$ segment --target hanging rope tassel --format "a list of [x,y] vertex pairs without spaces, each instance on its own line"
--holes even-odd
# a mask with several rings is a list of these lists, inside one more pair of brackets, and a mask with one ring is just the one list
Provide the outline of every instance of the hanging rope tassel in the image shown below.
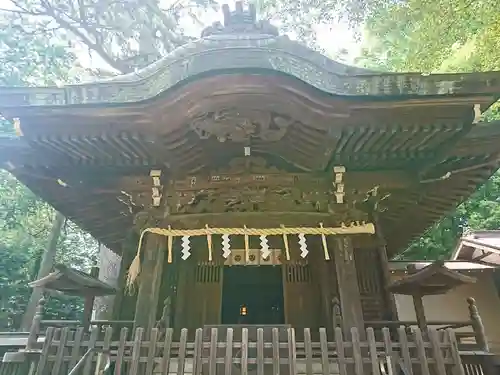
[[13,125],[15,132],[16,136],[21,137],[24,135],[21,126],[21,122],[19,118],[14,118],[13,121]]
[[[172,263],[173,253],[172,255],[173,247],[173,236],[169,235],[167,238],[167,252],[168,250],[167,261],[168,263]],[[168,229],[171,230],[171,228],[169,225]]]
[[143,239],[146,232],[143,232],[140,236],[138,246],[138,250],[131,264],[127,273],[126,288],[129,293],[132,294],[134,289],[133,286],[137,279],[140,273],[141,265],[140,257],[142,246]]
[[[330,257],[327,244],[326,236],[323,232],[321,235],[322,244],[324,253],[325,260],[330,260]],[[323,223],[321,223],[319,224],[320,228],[323,228]]]
[[[282,233],[284,234],[282,235],[285,249],[285,254],[287,262],[288,261],[290,260],[290,252],[289,247],[288,238],[286,233]],[[281,228],[284,229],[284,227],[285,226],[281,225]]]
[[212,262],[212,254],[213,250],[212,243],[212,238],[210,230],[208,225],[206,225],[206,227],[207,235],[206,233],[207,238],[208,254],[208,261],[211,262]]
[[245,260],[247,264],[249,261],[249,237],[246,231],[248,227],[244,226],[244,242],[245,256]]

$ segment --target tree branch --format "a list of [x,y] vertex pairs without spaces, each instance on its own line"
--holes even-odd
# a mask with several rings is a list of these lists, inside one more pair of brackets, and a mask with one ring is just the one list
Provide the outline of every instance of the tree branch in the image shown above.
[[0,8],[0,12],[10,13],[14,14],[27,15],[40,15],[40,14],[35,12],[24,10],[23,9],[19,10],[10,9]]
[[132,71],[130,67],[111,57],[100,44],[93,42],[89,37],[79,30],[80,29],[58,15],[52,7],[46,1],[42,1],[42,5],[46,9],[47,15],[53,18],[57,23],[68,31],[72,33],[80,39],[89,48],[94,51],[108,64],[113,68],[122,73],[128,73]]

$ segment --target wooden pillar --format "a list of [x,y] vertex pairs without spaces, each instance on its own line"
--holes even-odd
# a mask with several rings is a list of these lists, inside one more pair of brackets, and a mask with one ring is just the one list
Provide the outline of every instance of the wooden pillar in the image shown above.
[[192,260],[188,259],[188,260],[180,262],[179,267],[179,275],[177,285],[177,297],[175,306],[174,319],[174,328],[179,331],[183,328],[191,328],[189,316],[191,310],[186,299],[189,299],[188,292],[192,291]]
[[485,332],[484,326],[476,305],[475,299],[470,296],[467,300],[469,314],[472,326],[475,336],[477,345],[479,346],[480,350],[485,352],[489,352],[489,347]]
[[138,244],[138,238],[137,233],[131,231],[127,236],[122,245],[121,261],[118,279],[118,290],[114,300],[112,318],[114,320],[131,320],[127,314],[130,311],[134,311],[129,307],[135,305],[135,301],[133,299],[132,293],[127,290],[126,283],[127,273],[136,253]]
[[[92,314],[94,305],[95,297],[94,295],[86,295],[84,301],[83,318],[83,322],[82,320],[84,330],[88,330],[89,329],[92,318]],[[91,269],[90,276],[95,278],[98,277],[99,272],[99,268],[95,266],[94,265]]]
[[[51,271],[54,265],[56,252],[57,248],[57,244],[63,224],[64,224],[65,218],[62,214],[56,211],[54,220],[48,242],[46,249],[43,255],[39,270],[38,269],[37,279],[47,276]],[[34,287],[24,315],[22,320],[21,327],[21,331],[29,331],[38,304],[43,294],[43,288],[39,287]]]
[[[333,332],[334,328],[332,324],[333,319],[332,314],[332,296],[331,285],[335,282],[335,278],[330,273],[330,265],[334,262],[331,260],[325,260],[322,252],[317,251],[309,255],[309,259],[311,260],[313,269],[318,271],[312,273],[314,284],[319,287],[322,312],[323,321],[321,322],[320,327],[325,327],[328,332]],[[314,249],[321,249],[322,245],[320,241],[314,241]]]
[[398,319],[397,306],[395,300],[394,294],[390,292],[389,287],[391,283],[391,275],[389,267],[389,261],[387,253],[387,248],[385,238],[383,233],[383,229],[381,226],[379,217],[378,212],[373,212],[371,216],[372,216],[372,220],[375,227],[375,233],[377,240],[377,249],[379,257],[382,273],[382,277],[386,306],[386,315],[391,315],[383,320],[392,320],[396,321]]
[[427,324],[423,302],[423,296],[419,295],[413,295],[413,300],[415,311],[417,321],[418,325],[422,332],[426,332],[427,330]]
[[362,340],[365,336],[364,322],[359,288],[355,263],[353,246],[350,238],[344,236],[335,239],[336,243],[335,256],[335,263],[340,301],[342,314],[342,326],[345,337],[351,337],[351,327],[357,327]]
[[165,237],[153,234],[148,234],[146,240],[139,278],[139,287],[136,305],[134,323],[134,329],[141,327],[145,329],[146,336],[148,336],[152,328],[154,328],[156,321],[156,315],[162,278],[163,265],[165,250],[162,244],[166,243]]
[[30,326],[28,339],[27,342],[26,349],[30,350],[35,348],[38,340],[38,336],[40,335],[41,325],[41,321],[43,317],[44,308],[46,301],[43,294],[44,291],[42,286],[42,292],[41,297],[39,301],[37,301],[37,305],[35,308],[35,313]]
[[321,305],[323,309],[323,315],[325,320],[322,324],[327,328],[327,332],[333,332],[334,328],[332,324],[333,319],[332,314],[332,300],[330,286],[330,278],[328,272],[328,265],[326,260],[320,262],[319,273],[320,271],[320,279],[321,301]]
[[[470,318],[476,341],[480,351],[487,353],[491,352],[490,351],[488,341],[485,333],[485,329],[481,318],[474,298],[470,297],[467,300]],[[495,357],[491,355],[484,355],[480,357],[481,359],[481,363],[482,373],[485,375],[497,375],[498,371],[497,367],[495,363]]]

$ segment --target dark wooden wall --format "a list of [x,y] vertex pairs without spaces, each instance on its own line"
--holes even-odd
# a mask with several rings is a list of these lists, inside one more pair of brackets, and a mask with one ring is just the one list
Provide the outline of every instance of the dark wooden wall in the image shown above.
[[[174,263],[168,263],[165,256],[164,272],[157,309],[157,320],[161,317],[164,301],[169,296],[171,303],[171,326],[178,330],[182,328],[198,328],[206,324],[221,324],[221,315],[224,260],[220,255],[220,249],[214,247],[214,258],[212,263],[207,262],[206,241],[192,243],[192,256],[186,261],[180,259],[180,247],[178,243],[174,244]],[[333,327],[332,301],[339,297],[333,249],[330,249],[331,260],[325,261],[320,239],[310,239],[308,243],[310,252],[305,260],[300,257],[298,248],[291,246],[291,261],[286,261],[282,253],[283,262],[282,267],[285,321],[301,331],[303,327],[315,330],[320,327],[326,327],[330,333]],[[383,263],[374,241],[355,246],[355,260],[364,320],[385,320],[388,309],[383,282]],[[115,319],[133,320],[136,296],[122,293],[117,300]],[[131,259],[125,256],[122,266],[128,267]]]
[[388,306],[385,306],[385,300],[382,273],[382,266],[380,256],[376,248],[360,248],[355,250],[355,260],[362,305],[364,321],[369,321],[384,320]]
[[321,302],[319,290],[319,281],[311,264],[307,262],[303,262],[299,261],[283,265],[283,282],[285,314],[285,322],[295,327],[300,328],[299,333],[305,328],[310,327],[314,329],[319,328],[319,324],[321,319]]

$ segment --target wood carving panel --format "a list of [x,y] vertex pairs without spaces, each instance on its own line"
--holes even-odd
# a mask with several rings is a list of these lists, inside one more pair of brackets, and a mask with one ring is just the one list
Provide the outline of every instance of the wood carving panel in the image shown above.
[[328,192],[316,191],[304,191],[291,187],[286,188],[265,186],[252,187],[242,186],[241,189],[236,188],[224,189],[215,189],[197,191],[190,194],[181,193],[177,195],[177,202],[173,202],[171,209],[171,213],[181,214],[198,213],[248,212],[263,212],[267,211],[298,212],[328,212],[328,206],[330,199]]
[[224,142],[228,140],[235,142],[243,142],[247,141],[252,137],[256,137],[265,141],[278,141],[284,136],[288,128],[294,121],[288,117],[264,111],[250,109],[236,108],[229,108],[223,110],[206,113],[197,117],[191,122],[190,126],[198,135],[202,139],[207,139],[212,136],[216,137],[220,142]]
[[166,195],[166,208],[169,218],[173,220],[177,217],[187,219],[188,215],[238,213],[277,213],[294,216],[298,213],[324,214],[336,219],[339,225],[343,222],[368,220],[367,214],[358,203],[366,199],[366,189],[359,189],[355,186],[345,188],[346,199],[343,205],[337,203],[331,174],[288,173],[271,166],[267,166],[263,159],[247,157],[233,160],[228,168],[215,171],[209,175],[188,177],[180,180],[172,180],[169,184]]
[[328,212],[328,207],[333,198],[331,183],[323,176],[316,176],[305,174],[280,174],[277,169],[263,165],[262,160],[249,158],[237,160],[226,170],[217,171],[209,176],[198,176],[172,182],[167,197],[170,214],[190,214],[236,212],[263,212],[267,211],[288,212]]

